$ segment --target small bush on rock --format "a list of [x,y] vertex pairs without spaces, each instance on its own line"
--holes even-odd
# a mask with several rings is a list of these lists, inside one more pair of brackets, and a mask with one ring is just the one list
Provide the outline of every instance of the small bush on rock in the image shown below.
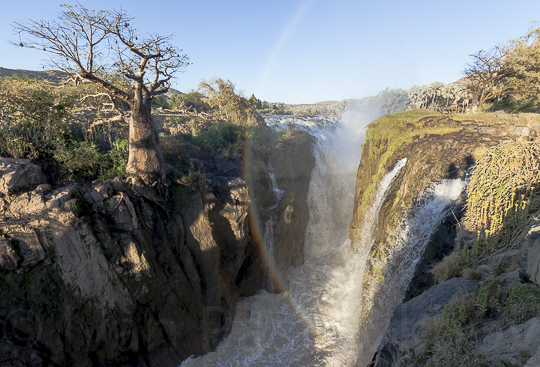
[[459,255],[456,251],[445,257],[437,264],[434,267],[431,271],[433,273],[435,281],[438,283],[461,275],[463,266],[462,266]]
[[478,280],[481,278],[481,274],[480,271],[477,270],[472,268],[465,268],[464,270],[463,268],[462,274],[463,278],[470,280]]

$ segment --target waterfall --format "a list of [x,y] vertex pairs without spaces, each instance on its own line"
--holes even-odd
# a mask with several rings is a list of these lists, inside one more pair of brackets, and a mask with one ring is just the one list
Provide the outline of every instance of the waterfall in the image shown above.
[[268,172],[272,188],[274,201],[274,205],[270,208],[272,210],[276,208],[279,204],[285,193],[286,192],[280,189],[279,189],[277,181],[275,177],[275,170],[271,163],[268,163]]
[[355,248],[360,251],[369,251],[374,243],[375,239],[374,232],[376,228],[377,217],[386,197],[387,190],[405,165],[408,158],[404,158],[397,162],[397,163],[391,171],[383,178],[379,184],[379,189],[377,191],[372,204],[365,216],[365,217],[360,234],[360,242],[354,245]]
[[379,282],[375,279],[371,279],[372,283],[367,286],[362,295],[362,309],[364,316],[369,315],[370,323],[364,326],[360,355],[359,366],[366,366],[370,361],[389,323],[394,308],[401,303],[408,284],[412,277],[418,262],[430,239],[443,219],[447,216],[465,188],[467,183],[459,179],[455,179],[433,184],[427,189],[418,203],[410,212],[403,217],[395,231],[388,236],[384,245],[390,256],[377,266],[384,268],[384,282]]
[[[197,358],[186,360],[182,366],[327,366],[332,365],[341,366],[354,365],[358,354],[359,308],[365,255],[352,250],[348,234],[348,227],[352,218],[355,181],[355,175],[360,157],[361,136],[348,130],[346,126],[328,129],[319,121],[313,123],[308,119],[302,119],[303,126],[316,136],[318,143],[314,150],[316,164],[311,176],[308,197],[310,214],[304,248],[304,265],[288,270],[289,290],[276,295],[260,290],[255,296],[239,300],[235,317],[230,335],[219,344],[216,351]],[[391,180],[385,180],[390,186]]]
[[[336,119],[282,118],[267,118],[269,126],[278,126],[284,122],[295,123],[317,138],[317,146],[313,149],[316,163],[311,176],[308,198],[310,216],[306,232],[304,248],[304,265],[288,270],[289,290],[276,295],[260,290],[255,296],[239,299],[230,335],[218,344],[215,352],[184,361],[183,366],[366,366],[374,354],[377,339],[384,333],[394,306],[400,302],[403,285],[409,280],[418,257],[443,213],[464,184],[448,181],[433,186],[425,195],[415,213],[405,219],[388,241],[394,250],[386,265],[394,272],[386,278],[396,285],[384,283],[377,294],[376,300],[384,302],[380,306],[367,302],[374,310],[375,323],[361,328],[365,290],[363,286],[364,273],[373,243],[378,213],[394,180],[406,163],[406,159],[398,161],[379,183],[372,206],[365,217],[361,233],[361,242],[353,247],[348,237],[348,227],[352,219],[356,170],[360,159],[360,148],[365,124],[350,129],[345,118],[341,120],[342,125],[338,128]],[[401,261],[406,265],[400,270],[394,270]],[[273,233],[267,227],[268,237]]]
[[[272,188],[273,193],[274,203],[269,209],[269,219],[266,221],[265,226],[264,238],[263,239],[267,254],[269,254],[269,257],[273,259],[274,255],[274,247],[275,243],[274,234],[274,230],[276,223],[276,217],[274,211],[278,206],[286,191],[279,189],[277,181],[275,177],[275,171],[273,166],[268,162],[268,172]],[[265,286],[264,288],[273,293],[275,288],[273,279],[272,275],[269,271],[265,276],[266,278],[264,282]]]

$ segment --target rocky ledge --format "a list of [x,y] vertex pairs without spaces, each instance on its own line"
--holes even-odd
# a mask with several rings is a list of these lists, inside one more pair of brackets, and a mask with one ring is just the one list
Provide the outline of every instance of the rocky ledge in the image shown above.
[[[540,253],[540,221],[528,228],[527,234],[516,248],[486,258],[476,265],[480,275],[476,281],[459,278],[454,278],[432,286],[418,296],[410,299],[395,308],[389,325],[371,365],[377,367],[416,365],[418,360],[412,357],[420,355],[425,347],[425,340],[431,323],[444,317],[445,310],[456,297],[472,296],[477,298],[479,284],[485,287],[489,283],[498,285],[501,291],[532,282],[539,286],[540,261],[538,257]],[[472,352],[488,366],[513,365],[532,367],[540,366],[540,317],[532,317],[523,322],[512,325],[501,323],[495,315],[488,316],[475,324],[478,334],[475,348]],[[462,239],[470,234],[462,229],[456,236],[456,245],[459,246]],[[521,321],[529,317],[519,318],[516,313],[517,319]],[[414,278],[412,285],[418,280]]]

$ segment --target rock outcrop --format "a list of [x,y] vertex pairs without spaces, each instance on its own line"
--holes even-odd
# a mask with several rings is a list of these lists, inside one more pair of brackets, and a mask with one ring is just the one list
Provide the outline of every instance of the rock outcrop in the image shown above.
[[[4,360],[11,358],[25,364],[47,363],[58,364],[92,365],[96,363],[131,364],[138,359],[145,360],[147,365],[168,366],[193,354],[201,354],[214,348],[221,337],[227,333],[238,295],[235,289],[235,277],[242,263],[244,250],[250,241],[248,211],[250,202],[247,187],[241,178],[228,178],[218,188],[228,197],[221,205],[218,220],[226,223],[221,225],[236,236],[216,239],[210,219],[204,209],[208,197],[202,193],[182,186],[171,186],[167,199],[150,187],[131,187],[119,179],[104,184],[74,185],[47,192],[35,190],[8,199],[11,205],[2,213],[1,267],[4,273],[0,290],[0,319],[8,333],[0,343]],[[237,260],[223,267],[223,252]],[[236,249],[235,255],[228,253],[232,247]]]
[[[203,354],[214,349],[221,338],[228,334],[239,296],[249,296],[264,286],[268,266],[261,259],[262,247],[259,218],[264,209],[254,209],[253,201],[260,201],[256,193],[261,188],[249,186],[242,171],[245,162],[222,156],[204,156],[191,161],[202,174],[190,184],[172,177],[168,186],[151,187],[129,182],[119,177],[109,182],[76,183],[55,188],[46,183],[39,166],[28,161],[0,159],[2,190],[0,213],[0,329],[3,333],[0,339],[0,361],[3,366],[36,365],[116,365],[175,366],[189,356]],[[305,200],[312,166],[304,162],[302,167],[293,166],[304,178],[283,188],[296,193],[288,196],[294,198],[278,208],[278,240],[275,251],[280,254],[279,263],[284,272],[289,265],[302,263],[301,250],[307,217]],[[311,154],[310,142],[298,148],[305,154]],[[255,183],[261,185],[269,177],[263,178]]]
[[399,305],[394,311],[390,324],[382,341],[375,360],[374,366],[379,367],[393,366],[398,365],[399,359],[419,342],[418,338],[420,322],[427,317],[431,317],[440,313],[444,306],[448,304],[454,296],[471,292],[476,288],[475,282],[461,278],[454,278],[432,287],[419,296]]
[[[477,348],[477,353],[490,365],[499,365],[501,361],[507,363],[516,364],[520,363],[524,355],[532,356],[540,346],[540,317],[535,317],[522,324],[513,326],[505,330],[490,334],[484,337]],[[531,357],[531,363],[533,362]]]
[[46,183],[46,179],[42,171],[41,165],[33,164],[29,159],[2,158],[0,161],[0,195],[8,195],[16,193],[26,189],[32,189],[41,184]]

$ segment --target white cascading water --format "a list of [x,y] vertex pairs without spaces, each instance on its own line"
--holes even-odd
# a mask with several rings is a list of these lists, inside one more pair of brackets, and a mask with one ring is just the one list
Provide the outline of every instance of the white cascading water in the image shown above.
[[[376,228],[377,217],[386,197],[386,190],[379,189],[376,193],[372,204],[365,216],[361,231],[360,232],[360,242],[354,244],[354,247],[361,252],[369,251],[375,242],[374,232]],[[407,158],[403,158],[397,162],[392,171],[384,177],[379,184],[379,188],[389,187],[399,172],[405,165],[407,161]]]
[[[443,219],[447,216],[467,185],[466,181],[455,179],[433,184],[428,188],[419,202],[401,221],[397,229],[387,237],[384,247],[390,254],[389,258],[377,266],[383,267],[384,283],[376,288],[376,293],[371,290],[364,291],[362,303],[364,309],[369,309],[369,315],[370,323],[363,325],[360,355],[358,366],[365,366],[370,362],[380,340],[389,324],[394,308],[401,303],[405,292],[415,270],[416,266],[430,239]],[[371,236],[371,242],[375,241]]]
[[[278,206],[286,191],[279,189],[277,181],[275,177],[275,171],[273,166],[269,163],[268,166],[268,172],[272,188],[273,193],[274,203],[269,209],[269,218],[265,224],[265,231],[263,240],[266,251],[270,258],[273,259],[274,255],[274,246],[275,242],[274,235],[274,230],[276,221],[276,217],[274,211]],[[265,289],[271,292],[274,292],[274,282],[270,273],[268,273],[264,282],[265,284]]]
[[308,197],[310,213],[304,249],[305,262],[302,266],[288,270],[289,290],[280,294],[273,294],[261,291],[256,295],[239,301],[230,335],[220,343],[216,351],[201,357],[185,361],[182,366],[307,366],[350,365],[356,360],[358,340],[358,313],[355,307],[359,300],[361,281],[364,261],[363,255],[352,251],[348,237],[348,229],[353,210],[355,175],[360,157],[361,136],[355,132],[364,130],[362,125],[352,132],[344,127],[334,128],[336,120],[320,118],[314,121],[299,119],[298,126],[305,129],[318,138],[318,147],[314,150],[316,165],[312,173]]
[[[364,271],[371,247],[378,212],[393,181],[407,161],[400,160],[379,184],[374,202],[363,226],[362,243],[356,246],[361,251],[354,251],[347,234],[352,215],[356,172],[360,158],[360,148],[368,120],[360,124],[356,115],[342,116],[340,127],[336,127],[337,118],[293,118],[267,117],[268,126],[281,126],[292,123],[316,136],[318,144],[314,151],[316,165],[311,176],[308,197],[310,214],[304,247],[305,264],[287,271],[289,290],[278,295],[260,290],[255,296],[239,300],[230,335],[217,346],[217,351],[184,361],[183,366],[367,366],[375,350],[376,341],[386,329],[390,315],[374,312],[380,327],[376,333],[361,327],[363,281]],[[397,264],[400,258],[411,259],[410,263],[412,268],[419,251],[407,252],[419,238],[429,237],[438,220],[437,210],[444,211],[454,196],[446,194],[446,189],[435,185],[422,202],[430,203],[431,198],[449,198],[445,205],[425,205],[426,209],[408,223],[404,221],[392,240],[398,255],[389,259],[389,265]],[[396,299],[381,299],[387,304],[397,305],[401,301],[402,283],[407,280],[401,280],[384,295],[398,294]],[[422,219],[434,212],[428,226]],[[388,278],[394,280],[402,275],[398,273]],[[376,305],[377,309],[385,307]]]

